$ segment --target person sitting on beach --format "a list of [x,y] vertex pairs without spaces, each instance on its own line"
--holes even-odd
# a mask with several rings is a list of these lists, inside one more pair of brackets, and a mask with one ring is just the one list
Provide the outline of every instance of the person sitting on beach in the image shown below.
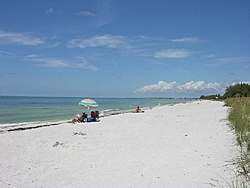
[[94,111],[91,111],[91,115],[90,115],[94,120],[95,123],[96,121],[96,115]]
[[132,111],[135,113],[140,113],[145,111],[141,110],[139,106],[138,105],[137,108],[134,110]]
[[95,113],[96,118],[99,118],[99,111],[97,110],[93,113]]
[[91,111],[90,117],[88,119],[87,117],[87,122],[96,122],[96,116],[94,111]]
[[97,110],[96,109],[95,114],[96,121],[100,121],[99,118],[99,111]]
[[87,117],[87,115],[84,111],[80,119],[79,118],[79,122],[85,122],[85,121]]
[[76,115],[77,117],[73,119],[72,120],[70,123],[83,122],[85,122],[86,117],[87,119],[87,115],[84,111],[82,115],[77,114],[79,115]]

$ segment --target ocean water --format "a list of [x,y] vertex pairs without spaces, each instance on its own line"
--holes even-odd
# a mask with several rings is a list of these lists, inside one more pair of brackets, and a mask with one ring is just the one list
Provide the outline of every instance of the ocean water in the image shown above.
[[99,110],[100,114],[105,116],[124,112],[132,110],[139,106],[142,108],[155,107],[153,106],[172,104],[186,102],[192,99],[174,99],[152,98],[92,98],[100,105],[97,107],[93,107],[89,108],[77,105],[83,98],[73,97],[36,97],[0,96],[0,126],[17,124],[26,124],[38,122],[58,121],[62,121],[67,120],[74,118],[77,114],[81,114],[83,111],[89,114],[93,110]]

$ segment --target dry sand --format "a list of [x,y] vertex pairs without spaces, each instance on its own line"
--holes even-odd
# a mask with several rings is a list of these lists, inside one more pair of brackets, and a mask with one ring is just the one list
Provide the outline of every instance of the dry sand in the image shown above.
[[0,188],[21,187],[25,188],[30,187],[61,187],[72,187],[111,188],[128,187],[143,188],[150,187],[154,188],[163,187],[199,187],[226,186],[226,182],[230,183],[233,176],[233,168],[227,161],[231,160],[236,152],[235,137],[228,125],[227,117],[229,108],[223,106],[223,102],[215,102],[203,101],[199,104],[196,102],[158,107],[146,110],[145,113],[127,113],[101,118],[101,122],[72,124],[66,123],[48,127],[19,131],[7,132],[0,134]]

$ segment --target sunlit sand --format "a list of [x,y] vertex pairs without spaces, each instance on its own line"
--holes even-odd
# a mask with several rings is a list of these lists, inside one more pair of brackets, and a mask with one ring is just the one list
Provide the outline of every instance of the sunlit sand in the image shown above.
[[178,104],[171,106],[161,106],[146,110],[142,113],[125,113],[101,118],[99,122],[70,124],[70,123],[20,131],[3,132],[0,136],[0,171],[0,187],[108,187],[150,187],[154,188],[161,187],[210,187],[214,185],[226,185],[233,177],[233,166],[229,163],[236,151],[234,134],[229,128],[227,119],[228,107],[223,106],[222,102],[201,101],[182,104]]

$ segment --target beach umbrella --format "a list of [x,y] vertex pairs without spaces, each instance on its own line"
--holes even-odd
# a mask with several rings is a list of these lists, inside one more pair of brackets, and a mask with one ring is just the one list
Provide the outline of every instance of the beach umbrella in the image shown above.
[[98,105],[96,101],[92,99],[84,99],[80,101],[79,104],[80,106],[93,107],[98,107]]

